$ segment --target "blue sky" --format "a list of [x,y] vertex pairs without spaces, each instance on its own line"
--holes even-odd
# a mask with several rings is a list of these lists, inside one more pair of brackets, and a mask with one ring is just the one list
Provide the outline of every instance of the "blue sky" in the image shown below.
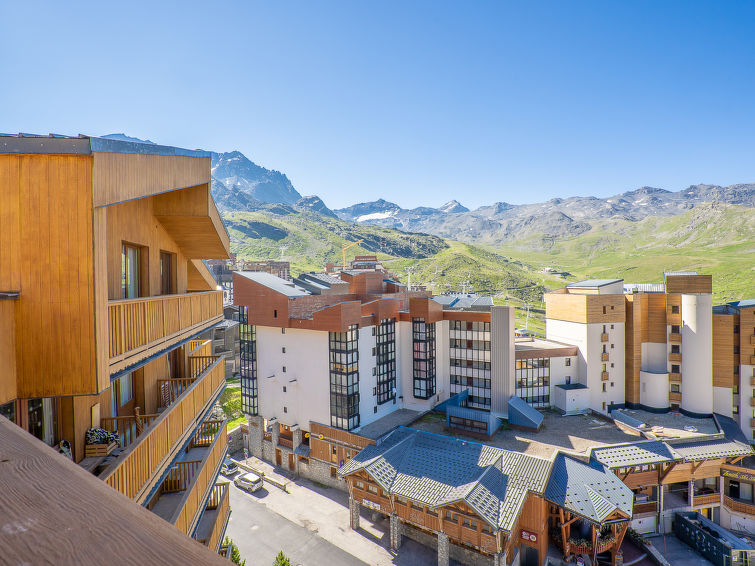
[[522,203],[575,195],[605,196],[647,185],[677,190],[695,183],[729,184],[755,181],[755,2],[439,2],[307,2],[169,3],[0,2],[0,131],[99,135],[116,131],[166,144],[226,151],[238,149],[258,164],[285,172],[302,194],[319,194],[331,208],[382,197],[404,206],[438,206],[455,197],[470,208],[498,201]]

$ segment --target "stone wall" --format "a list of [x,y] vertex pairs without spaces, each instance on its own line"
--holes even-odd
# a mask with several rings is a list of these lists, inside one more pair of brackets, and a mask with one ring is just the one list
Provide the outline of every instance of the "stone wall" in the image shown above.
[[298,462],[298,472],[300,476],[325,485],[339,489],[345,492],[348,491],[348,485],[346,481],[337,477],[331,477],[331,467],[329,464],[310,458],[308,463],[302,462]]
[[228,432],[228,439],[227,443],[228,449],[228,453],[231,454],[237,452],[241,452],[245,448],[243,440],[243,435],[242,428],[243,427],[239,426],[234,429]]
[[[494,564],[494,560],[492,556],[487,556],[459,546],[449,542],[450,558],[468,566],[490,566]],[[437,537],[420,530],[404,522],[403,527],[403,535],[423,545],[437,550],[438,544]]]

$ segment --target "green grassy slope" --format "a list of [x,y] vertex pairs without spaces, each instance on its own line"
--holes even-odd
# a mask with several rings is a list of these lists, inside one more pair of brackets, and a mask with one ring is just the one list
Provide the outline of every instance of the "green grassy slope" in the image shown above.
[[232,212],[223,215],[231,238],[231,250],[245,259],[279,259],[283,247],[283,257],[292,263],[292,272],[297,274],[303,271],[322,270],[326,262],[341,263],[341,247],[343,242],[353,242],[363,239],[362,243],[347,249],[347,259],[356,255],[375,254],[382,259],[396,257],[421,258],[434,255],[448,246],[443,239],[432,235],[407,233],[396,230],[369,225],[360,225],[307,212],[292,212],[289,207],[271,205],[266,210],[251,212]]
[[497,252],[516,258],[524,258],[536,267],[552,267],[570,272],[579,278],[596,277],[622,277],[628,282],[661,282],[663,271],[695,271],[713,275],[714,302],[717,303],[755,296],[755,210],[734,205],[705,204],[676,217],[649,217],[639,222],[620,220],[605,222],[578,237],[551,242],[532,238],[496,248]]

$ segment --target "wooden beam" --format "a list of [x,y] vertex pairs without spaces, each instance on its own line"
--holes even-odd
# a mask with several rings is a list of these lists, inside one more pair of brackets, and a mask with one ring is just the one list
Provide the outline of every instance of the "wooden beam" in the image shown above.
[[663,481],[667,476],[670,472],[672,470],[675,468],[677,463],[671,463],[667,469],[663,472],[661,473],[659,481],[659,484],[662,484]]
[[561,508],[559,508],[559,514],[561,523],[562,543],[564,555],[565,557],[568,553],[568,537],[566,529],[568,525],[566,523],[564,515],[564,510]]
[[629,475],[635,471],[635,467],[633,466],[628,469],[628,470],[623,476],[621,479],[622,482],[624,482]]
[[576,515],[569,520],[561,525],[559,526],[565,527],[570,525],[578,519],[578,518]]

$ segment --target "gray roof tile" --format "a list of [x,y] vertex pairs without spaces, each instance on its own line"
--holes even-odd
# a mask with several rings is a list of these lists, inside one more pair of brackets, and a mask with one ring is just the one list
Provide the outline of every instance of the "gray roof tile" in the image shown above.
[[643,441],[634,443],[592,449],[591,457],[612,469],[626,467],[679,461],[683,458],[672,448],[663,441]]

